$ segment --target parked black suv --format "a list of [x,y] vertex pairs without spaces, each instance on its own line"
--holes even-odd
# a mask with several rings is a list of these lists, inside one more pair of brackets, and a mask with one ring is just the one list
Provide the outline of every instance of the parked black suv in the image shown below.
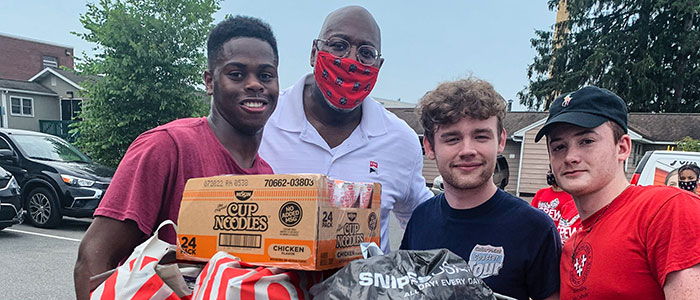
[[76,148],[61,138],[51,135],[31,131],[7,129],[0,129],[0,166],[13,174],[21,188],[22,207],[27,211],[27,219],[33,226],[48,228],[53,228],[59,225],[63,216],[80,217],[88,217],[92,215],[108,186],[114,173],[114,169],[99,165],[93,162]]
[[22,222],[24,216],[24,212],[21,208],[20,199],[20,187],[12,174],[0,167],[0,230]]

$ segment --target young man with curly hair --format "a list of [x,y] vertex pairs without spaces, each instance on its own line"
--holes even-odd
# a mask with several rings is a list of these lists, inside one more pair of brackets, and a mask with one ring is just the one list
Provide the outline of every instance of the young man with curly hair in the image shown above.
[[439,84],[436,89],[427,93],[420,101],[417,108],[425,134],[423,144],[428,157],[435,160],[444,182],[444,193],[434,197],[417,207],[410,219],[400,249],[417,250],[446,248],[459,255],[467,261],[473,273],[481,278],[494,292],[519,299],[558,299],[559,281],[558,270],[561,246],[558,232],[551,218],[526,202],[497,188],[492,180],[498,154],[505,149],[506,133],[503,127],[506,107],[504,100],[487,81],[472,78]]

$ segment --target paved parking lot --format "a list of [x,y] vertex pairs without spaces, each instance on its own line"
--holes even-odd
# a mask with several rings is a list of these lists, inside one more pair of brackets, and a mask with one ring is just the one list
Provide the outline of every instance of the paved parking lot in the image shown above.
[[79,242],[90,223],[90,219],[67,219],[58,229],[48,230],[21,224],[0,231],[0,291],[0,298],[5,299],[39,300],[46,299],[74,299],[73,282],[73,268],[77,254]]
[[[73,269],[80,240],[89,226],[92,219],[85,219],[65,218],[63,223],[59,228],[48,230],[21,224],[0,231],[0,299],[42,300],[51,299],[74,299],[73,280]],[[390,237],[392,249],[398,249],[403,232],[393,216],[389,227],[392,233]]]

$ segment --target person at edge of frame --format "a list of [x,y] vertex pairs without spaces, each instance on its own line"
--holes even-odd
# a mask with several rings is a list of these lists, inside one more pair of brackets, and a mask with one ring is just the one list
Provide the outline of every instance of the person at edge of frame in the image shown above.
[[552,170],[558,184],[574,198],[583,226],[564,245],[560,267],[561,299],[700,299],[700,197],[675,188],[663,186],[633,186],[627,179],[624,168],[632,148],[632,142],[628,133],[628,111],[626,103],[611,91],[593,86],[586,86],[576,91],[563,94],[552,103],[547,121],[536,135],[536,142],[545,136]]
[[[77,300],[88,299],[92,281],[99,281],[107,278],[91,280],[91,276],[97,276],[116,267],[131,254],[135,247],[148,238],[161,222],[168,219],[177,221],[183,190],[188,179],[229,174],[272,174],[272,169],[257,153],[265,123],[275,109],[279,92],[278,83],[278,54],[276,40],[268,24],[256,18],[237,16],[221,21],[210,33],[207,44],[208,68],[203,74],[207,94],[212,96],[211,109],[208,117],[179,119],[145,132],[132,143],[119,165],[111,183],[95,213],[95,217],[80,244],[74,272],[74,280]],[[175,244],[176,236],[171,227],[165,227],[166,232],[160,236],[167,242]]]

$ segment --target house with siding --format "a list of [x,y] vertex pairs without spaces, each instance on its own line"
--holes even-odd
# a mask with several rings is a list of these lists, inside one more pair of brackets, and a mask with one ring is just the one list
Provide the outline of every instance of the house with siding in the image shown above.
[[80,84],[85,79],[74,74],[72,70],[74,66],[73,47],[65,45],[2,33],[0,33],[0,127],[40,131],[64,136],[67,132],[67,126],[80,110],[82,88]]
[[[545,174],[549,167],[546,140],[535,143],[534,139],[537,132],[544,124],[548,115],[548,112],[508,112],[504,121],[504,126],[507,136],[506,146],[502,154],[508,162],[509,168],[509,183],[505,190],[510,193],[524,197],[532,197],[537,190],[547,186]],[[686,136],[696,139],[700,139],[700,114],[646,113],[631,113],[629,117],[629,134],[632,140],[632,152],[625,165],[627,175],[630,179],[636,166],[646,151],[663,150],[676,146],[676,142]],[[387,108],[415,130],[422,142],[423,130],[413,108]],[[431,185],[435,177],[439,175],[435,161],[431,160],[424,156],[423,174],[427,185]]]
[[76,75],[71,71],[48,67],[42,70],[27,80],[19,80],[0,78],[0,127],[38,131],[61,135],[67,132],[67,126],[78,113],[83,99],[81,93],[83,89],[80,85],[85,79]]

